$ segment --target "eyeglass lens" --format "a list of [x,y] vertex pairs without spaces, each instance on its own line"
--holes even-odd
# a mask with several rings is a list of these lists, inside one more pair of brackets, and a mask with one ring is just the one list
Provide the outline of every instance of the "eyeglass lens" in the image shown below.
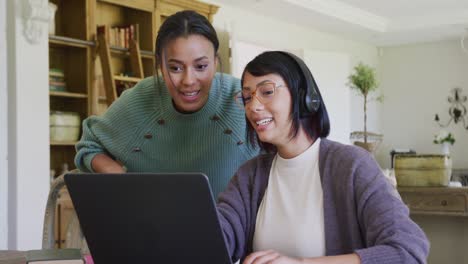
[[272,99],[274,95],[275,91],[275,84],[273,83],[264,83],[258,86],[257,86],[256,90],[253,91],[245,90],[242,91],[242,99],[244,104],[246,104],[252,101],[252,96],[256,96],[259,101],[263,103],[265,103]]

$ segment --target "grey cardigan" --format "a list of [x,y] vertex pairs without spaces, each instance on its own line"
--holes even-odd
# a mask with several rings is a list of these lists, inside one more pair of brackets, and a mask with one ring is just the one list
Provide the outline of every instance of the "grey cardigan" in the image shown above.
[[[370,263],[425,263],[429,252],[429,243],[423,231],[409,217],[409,210],[395,194],[395,190],[385,179],[378,164],[366,150],[353,146],[345,145],[322,138],[319,153],[319,168],[323,192],[326,256],[354,253],[358,254],[363,264]],[[218,213],[230,255],[233,260],[243,259],[252,252],[252,243],[258,209],[262,200],[267,184],[272,161],[275,154],[265,154],[250,160],[241,166],[224,191],[219,195],[218,208]]]

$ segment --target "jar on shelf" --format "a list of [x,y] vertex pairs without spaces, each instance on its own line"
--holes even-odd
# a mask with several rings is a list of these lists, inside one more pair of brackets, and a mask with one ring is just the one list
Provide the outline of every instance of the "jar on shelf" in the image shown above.
[[57,141],[61,142],[66,141],[77,141],[79,137],[80,129],[80,117],[78,113],[73,112],[51,111],[50,114],[50,141]]

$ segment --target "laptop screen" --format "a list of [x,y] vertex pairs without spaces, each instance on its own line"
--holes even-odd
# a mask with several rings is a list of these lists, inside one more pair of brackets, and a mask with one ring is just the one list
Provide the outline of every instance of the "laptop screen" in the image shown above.
[[163,174],[145,173],[105,174],[84,174],[65,174],[65,181],[80,222],[82,230],[87,242],[95,263],[220,263],[231,263],[221,228],[218,219],[217,212],[208,181],[206,176],[200,173],[167,173]]

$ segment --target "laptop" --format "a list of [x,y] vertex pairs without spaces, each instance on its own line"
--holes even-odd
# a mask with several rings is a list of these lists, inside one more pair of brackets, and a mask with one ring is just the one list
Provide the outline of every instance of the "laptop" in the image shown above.
[[172,263],[176,264],[201,263],[231,264],[223,233],[218,218],[217,212],[207,177],[200,173],[157,173],[95,174],[82,173],[65,175],[65,182],[68,189],[82,229],[95,263]]

